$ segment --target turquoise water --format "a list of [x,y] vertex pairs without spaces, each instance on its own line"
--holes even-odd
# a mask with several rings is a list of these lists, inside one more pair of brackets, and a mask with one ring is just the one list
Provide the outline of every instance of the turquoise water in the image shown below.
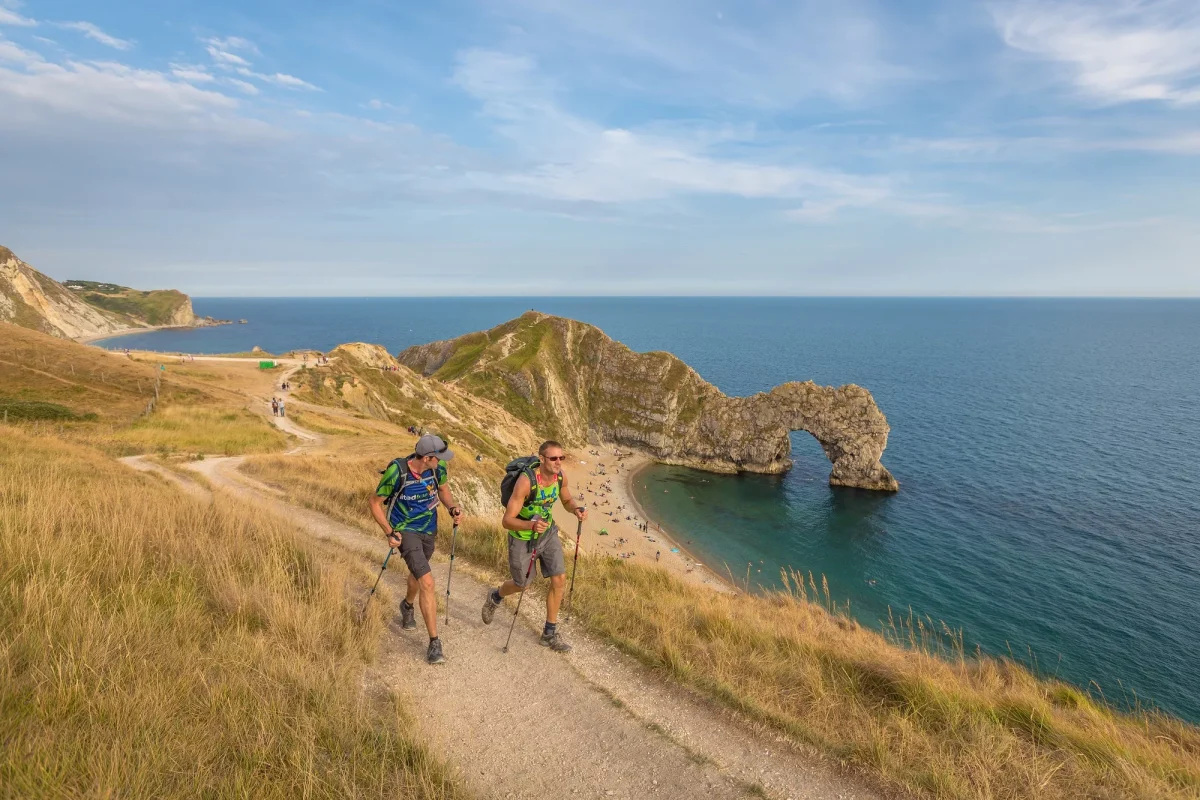
[[192,352],[329,347],[347,340],[376,341],[392,349],[492,326],[531,307],[592,322],[635,349],[673,351],[728,394],[749,394],[795,378],[834,384],[853,382],[869,387],[893,428],[884,462],[902,484],[900,494],[889,496],[827,487],[828,464],[815,441],[802,432],[793,436],[796,467],[785,476],[719,476],[666,466],[646,471],[638,502],[709,564],[743,578],[749,561],[752,581],[771,587],[784,565],[828,576],[831,592],[867,624],[908,607],[962,629],[969,645],[1037,660],[1040,670],[1084,685],[1094,679],[1111,700],[1147,699],[1197,722],[1200,716],[1200,403],[1200,301],[755,299],[217,300],[198,299],[197,313],[251,319],[251,325],[123,337],[110,344]]

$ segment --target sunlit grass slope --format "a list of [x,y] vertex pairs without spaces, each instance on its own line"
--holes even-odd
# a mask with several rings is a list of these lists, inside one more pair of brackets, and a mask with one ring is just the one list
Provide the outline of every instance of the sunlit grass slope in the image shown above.
[[[286,448],[288,439],[265,419],[246,410],[247,401],[242,389],[249,385],[243,376],[198,372],[173,363],[147,363],[0,322],[0,424],[6,419],[37,431],[52,431],[68,439],[89,442],[114,455],[130,455],[144,452],[233,454],[277,452]],[[273,377],[256,375],[251,365],[242,371],[270,387]],[[157,386],[158,398],[153,412],[146,413]],[[239,364],[225,370],[234,374]]]
[[[1200,796],[1200,730],[1163,715],[1119,713],[1065,683],[1041,679],[1011,661],[969,657],[922,631],[898,623],[890,640],[831,610],[832,604],[813,578],[792,581],[796,591],[768,596],[720,593],[682,582],[663,570],[604,556],[581,557],[573,618],[664,676],[744,713],[795,742],[812,746],[846,764],[869,771],[893,786],[939,798],[1189,798]],[[365,462],[254,458],[248,471],[288,491],[289,498],[375,533],[366,515],[366,501],[375,474]],[[460,530],[456,554],[501,576],[506,570],[505,534],[492,521],[475,519]]]
[[279,520],[223,501],[199,502],[81,446],[33,435],[9,426],[0,435],[0,759],[0,795],[10,797],[406,797],[456,797],[460,793],[440,763],[416,742],[399,700],[366,695],[363,661],[371,655],[383,622],[376,614],[359,626],[347,598],[364,578],[326,555],[319,558]]

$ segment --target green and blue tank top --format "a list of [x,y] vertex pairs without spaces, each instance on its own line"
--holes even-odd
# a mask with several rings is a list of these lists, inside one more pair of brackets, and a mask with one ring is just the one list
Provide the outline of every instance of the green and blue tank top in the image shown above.
[[437,508],[439,504],[438,489],[448,480],[447,465],[445,461],[439,461],[436,469],[427,470],[418,477],[414,477],[403,458],[390,464],[384,472],[376,491],[376,496],[389,497],[402,480],[402,485],[388,516],[388,521],[393,530],[405,530],[425,534],[435,534],[437,530]]
[[[548,524],[553,524],[553,508],[560,496],[562,481],[562,475],[556,476],[549,485],[541,484],[541,470],[534,470],[532,475],[526,475],[532,479],[533,488],[525,504],[518,513],[518,518],[524,520],[530,520],[535,514]],[[533,536],[532,531],[509,531],[512,536],[521,540],[530,540]]]

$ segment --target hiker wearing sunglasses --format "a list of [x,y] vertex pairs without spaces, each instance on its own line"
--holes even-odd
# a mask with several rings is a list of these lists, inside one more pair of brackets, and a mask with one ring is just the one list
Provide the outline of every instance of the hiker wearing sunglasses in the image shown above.
[[454,455],[442,438],[430,433],[420,437],[411,456],[393,460],[383,472],[375,494],[370,500],[371,515],[383,530],[390,547],[398,548],[409,570],[406,597],[400,604],[402,629],[416,629],[414,601],[419,598],[419,605],[430,639],[427,655],[428,664],[437,664],[445,661],[437,629],[437,607],[434,581],[429,562],[434,552],[437,532],[437,509],[439,502],[444,504],[457,522],[462,512],[454,501],[447,483],[447,463]]
[[553,515],[554,504],[561,501],[565,509],[583,522],[588,512],[574,500],[562,468],[565,455],[561,445],[554,441],[546,441],[540,446],[538,460],[518,476],[506,504],[502,525],[510,532],[508,543],[508,557],[511,579],[489,592],[482,610],[483,623],[490,623],[503,598],[524,591],[528,578],[532,577],[533,561],[539,562],[542,576],[549,579],[550,586],[546,599],[547,617],[540,643],[557,652],[567,652],[572,648],[557,631],[558,611],[563,598],[566,580],[565,558]]

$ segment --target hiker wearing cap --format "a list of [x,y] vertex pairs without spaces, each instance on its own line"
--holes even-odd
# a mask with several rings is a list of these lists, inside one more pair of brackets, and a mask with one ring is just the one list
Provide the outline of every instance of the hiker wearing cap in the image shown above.
[[417,598],[430,638],[427,660],[431,665],[445,661],[437,629],[437,610],[434,583],[429,561],[434,552],[437,529],[437,508],[440,500],[457,521],[462,510],[455,504],[447,482],[447,462],[454,457],[443,438],[428,433],[419,439],[411,456],[392,461],[384,471],[375,494],[370,500],[371,515],[383,529],[390,547],[397,547],[409,570],[406,596],[400,605],[402,629],[416,628],[414,602]]
[[546,599],[547,617],[540,643],[557,652],[567,652],[572,648],[557,631],[558,611],[563,598],[566,579],[565,559],[553,513],[554,506],[560,499],[565,509],[583,522],[588,513],[572,496],[566,476],[562,469],[565,456],[562,446],[554,441],[546,441],[539,447],[539,458],[518,476],[507,501],[502,525],[510,532],[508,540],[508,560],[511,578],[489,593],[482,610],[483,623],[490,623],[504,597],[524,591],[535,560],[539,564],[542,577],[549,578],[550,586]]

